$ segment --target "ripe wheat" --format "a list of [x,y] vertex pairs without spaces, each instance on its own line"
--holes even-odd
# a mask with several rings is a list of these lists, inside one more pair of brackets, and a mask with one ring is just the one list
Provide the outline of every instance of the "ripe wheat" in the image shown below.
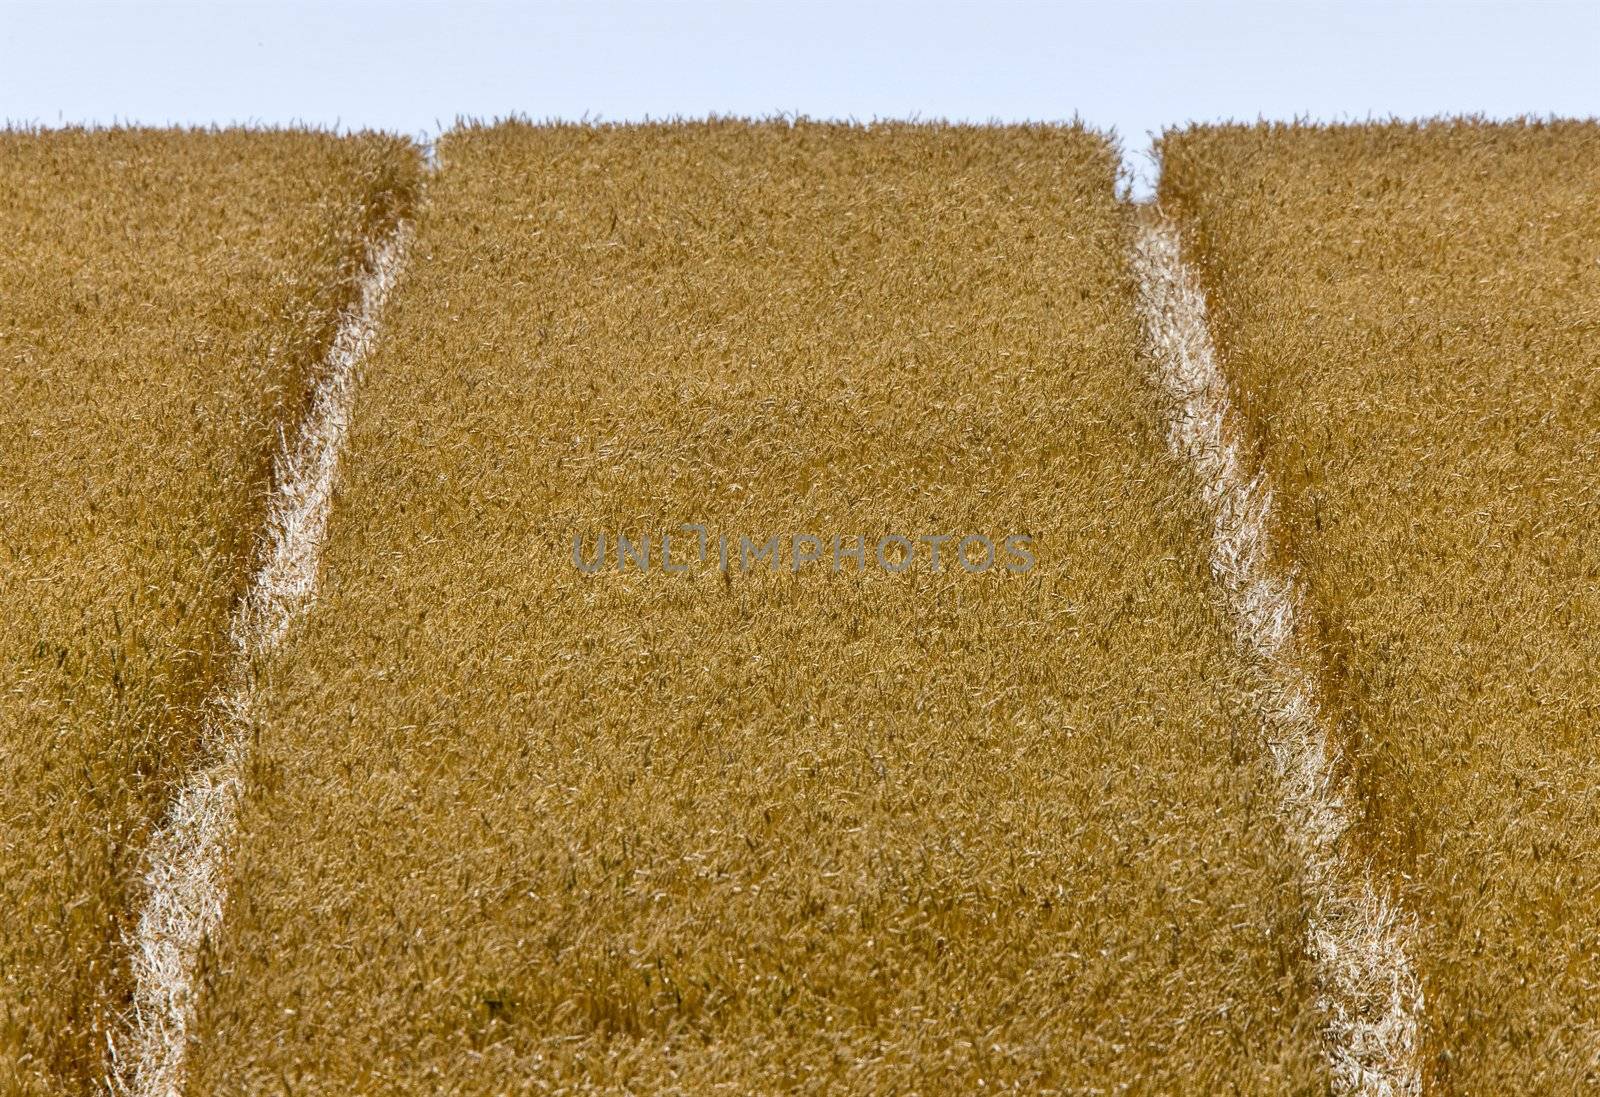
[[[1080,129],[724,123],[701,126],[470,128],[450,136],[353,423],[317,606],[266,665],[225,921],[207,966],[190,1066],[194,1092],[1032,1093],[1102,1091],[1320,1092],[1327,1086],[1297,872],[1259,745],[1260,718],[1207,565],[1208,527],[1193,485],[1167,452],[1159,397],[1140,359],[1127,211],[1114,200],[1115,155]],[[620,570],[584,574],[570,562],[576,532],[677,529],[685,522],[716,530],[867,534],[1019,531],[1033,536],[1032,571]]]
[[1181,218],[1209,291],[1213,328],[1262,463],[1278,487],[1276,544],[1305,580],[1308,619],[1318,627],[1323,694],[1332,704],[1353,783],[1357,841],[1418,919],[1413,951],[1425,998],[1421,1032],[1424,1081],[1431,1093],[1572,1093],[1600,1079],[1600,760],[1592,735],[1600,709],[1600,511],[1600,126],[1590,123],[1496,125],[1467,120],[1409,125],[1203,127],[1164,136],[1160,200]]
[[0,132],[0,446],[0,678],[0,1093],[60,1095],[89,1092],[105,1074],[107,1042],[131,991],[122,943],[139,900],[142,850],[197,746],[206,700],[227,657],[227,618],[249,569],[273,447],[304,401],[304,371],[321,353],[373,227],[393,219],[418,175],[415,152],[397,139],[288,132],[110,131]]

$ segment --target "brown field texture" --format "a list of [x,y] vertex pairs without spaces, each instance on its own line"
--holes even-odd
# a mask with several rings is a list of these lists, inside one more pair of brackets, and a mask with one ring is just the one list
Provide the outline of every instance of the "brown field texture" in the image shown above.
[[[1115,153],[1080,129],[718,123],[671,126],[469,128],[452,134],[357,406],[314,610],[262,669],[257,734],[222,930],[205,958],[198,1035],[189,1050],[190,1093],[633,1093],[1324,1092],[1327,1083],[1304,951],[1304,909],[1255,737],[1255,703],[1207,572],[1207,528],[1186,475],[1167,458],[1157,396],[1138,357],[1126,209],[1114,200]],[[578,572],[571,560],[573,534],[670,532],[689,521],[729,534],[1031,533],[1038,563],[1031,573],[932,571],[926,546],[912,571],[732,570]]]
[[1600,758],[1594,746],[1600,698],[1600,296],[1600,126],[1579,123],[1494,125],[1466,122],[1352,127],[1221,127],[1169,132],[1161,142],[1161,202],[1183,218],[1210,297],[1212,324],[1262,462],[1279,486],[1279,546],[1304,577],[1361,816],[1359,840],[1419,922],[1413,950],[1425,992],[1423,1068],[1432,1093],[1570,1093],[1600,1085]]
[[141,849],[196,745],[205,698],[226,656],[228,610],[246,581],[279,424],[291,421],[303,396],[304,371],[325,345],[370,232],[394,216],[419,174],[412,146],[387,137],[343,139],[308,132],[0,131],[0,492],[0,1093],[56,1095],[87,1091],[103,1073],[106,1038],[128,994],[121,941],[138,898]]

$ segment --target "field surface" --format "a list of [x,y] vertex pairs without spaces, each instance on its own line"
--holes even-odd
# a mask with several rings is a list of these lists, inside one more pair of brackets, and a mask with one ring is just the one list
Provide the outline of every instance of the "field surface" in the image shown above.
[[1600,125],[1197,126],[1162,136],[1159,210],[1118,201],[1115,149],[1085,128],[709,121],[639,126],[461,126],[425,183],[419,149],[401,138],[264,131],[0,131],[0,930],[0,1095],[391,1094],[1570,1093],[1600,1086],[1600,370]]
[[86,1093],[104,1073],[106,1042],[128,993],[123,941],[137,896],[142,847],[195,747],[205,699],[227,651],[227,615],[247,576],[277,428],[298,412],[304,368],[320,354],[371,229],[394,216],[420,174],[411,146],[390,138],[339,139],[314,133],[121,131],[0,132],[0,575],[0,1093]]
[[[1324,1092],[1327,1079],[1304,950],[1305,910],[1260,755],[1254,699],[1206,568],[1207,527],[1184,472],[1168,458],[1158,397],[1138,356],[1128,212],[1113,199],[1114,152],[1083,130],[712,123],[671,127],[466,129],[451,135],[356,409],[314,611],[261,670],[257,731],[221,934],[205,957],[199,1026],[188,1055],[190,1093],[648,1093]],[[927,545],[904,573],[817,564],[719,568],[715,539],[799,535],[1029,534],[1037,564],[1026,573],[932,565]],[[573,565],[573,535],[658,537],[690,521],[706,526],[714,545],[703,563],[673,540],[684,574],[615,566],[587,575]]]
[[1590,124],[1514,125],[1443,124],[1320,128],[1221,127],[1169,133],[1162,142],[1161,202],[1184,222],[1210,296],[1213,327],[1262,463],[1278,486],[1279,548],[1302,575],[1358,799],[1359,841],[1417,919],[1413,957],[1424,986],[1422,1070],[1431,1093],[1572,1093],[1600,1084],[1600,764],[1593,733],[1600,710],[1600,320],[1600,128]]

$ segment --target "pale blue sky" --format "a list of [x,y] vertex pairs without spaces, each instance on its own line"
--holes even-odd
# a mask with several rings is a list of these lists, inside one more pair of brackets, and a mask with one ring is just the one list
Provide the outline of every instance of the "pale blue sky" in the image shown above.
[[1052,120],[1079,116],[1099,128],[1116,128],[1135,162],[1153,130],[1190,120],[1311,117],[1337,119],[1448,113],[1600,115],[1600,3],[1563,0],[1456,2],[1143,2],[1086,4],[957,0],[751,3],[727,0],[445,4],[398,0],[375,3],[103,3],[6,1],[0,7],[0,115],[13,122],[289,123],[379,127],[427,137],[458,116],[631,119],[680,115],[802,113],[818,117]]

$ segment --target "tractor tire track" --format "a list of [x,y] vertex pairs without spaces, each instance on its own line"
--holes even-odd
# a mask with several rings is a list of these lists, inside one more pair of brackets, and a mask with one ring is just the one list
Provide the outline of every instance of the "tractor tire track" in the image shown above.
[[382,309],[405,261],[411,230],[403,223],[369,249],[356,301],[345,311],[316,378],[310,403],[292,444],[285,442],[274,459],[274,485],[262,534],[261,562],[229,625],[232,655],[224,686],[207,707],[214,714],[202,729],[200,766],[186,779],[147,848],[144,899],[127,944],[133,984],[131,1011],[121,1039],[112,1041],[110,1091],[135,1097],[176,1097],[182,1090],[185,1050],[196,1011],[195,963],[204,941],[219,925],[225,904],[224,859],[232,843],[248,752],[250,714],[254,699],[252,663],[275,650],[294,622],[312,605],[340,453],[350,422],[360,366],[376,341]]
[[1237,437],[1236,419],[1208,331],[1205,303],[1197,278],[1182,260],[1177,228],[1158,211],[1142,209],[1131,261],[1139,284],[1139,309],[1155,377],[1170,407],[1169,445],[1198,481],[1212,525],[1210,564],[1228,604],[1237,642],[1263,674],[1259,694],[1282,813],[1303,865],[1303,885],[1310,899],[1308,951],[1315,965],[1319,1006],[1326,1019],[1325,1039],[1333,1077],[1342,1092],[1380,1097],[1408,1097],[1422,1091],[1418,1061],[1418,1020],[1424,996],[1408,955],[1409,921],[1373,882],[1365,868],[1350,862],[1341,840],[1350,823],[1314,678],[1305,671],[1297,632],[1298,580],[1273,564],[1268,533],[1273,493],[1263,474],[1248,471]]

